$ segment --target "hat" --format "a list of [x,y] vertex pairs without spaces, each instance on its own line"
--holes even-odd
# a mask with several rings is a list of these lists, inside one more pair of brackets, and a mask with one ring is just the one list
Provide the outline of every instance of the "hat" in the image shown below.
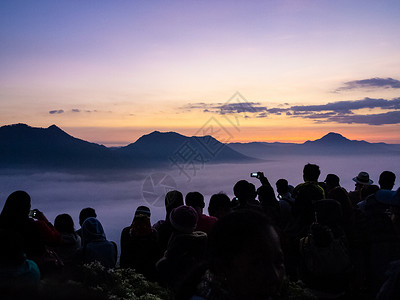
[[139,206],[136,211],[135,214],[135,216],[140,215],[145,215],[149,217],[151,216],[151,213],[149,208],[145,206]]
[[400,206],[400,188],[396,191],[382,189],[378,190],[375,194],[376,200],[382,203],[394,206]]
[[357,183],[365,185],[369,185],[373,183],[374,182],[370,179],[369,178],[369,174],[366,172],[361,172],[356,176],[358,177],[354,177],[353,180],[354,181]]
[[172,211],[169,217],[172,227],[178,231],[185,233],[192,233],[196,227],[197,223],[198,216],[196,210],[190,206],[182,205],[172,210]]

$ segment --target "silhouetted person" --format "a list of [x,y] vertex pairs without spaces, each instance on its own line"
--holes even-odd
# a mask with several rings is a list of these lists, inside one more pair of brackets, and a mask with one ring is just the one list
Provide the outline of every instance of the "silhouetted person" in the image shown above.
[[64,264],[68,264],[72,263],[72,262],[77,250],[81,247],[81,239],[77,233],[75,232],[73,218],[68,214],[61,214],[56,217],[54,222],[54,226],[58,231],[61,235],[61,240],[59,245],[53,249],[58,255],[62,260]]
[[[83,223],[87,218],[91,217],[96,218],[97,216],[95,209],[91,208],[92,207],[88,207],[83,209],[82,209],[79,215],[79,224],[81,227]],[[76,231],[76,232],[80,237],[82,240],[82,230],[81,228]]]
[[279,225],[280,221],[280,208],[279,203],[275,196],[275,193],[271,185],[266,177],[263,172],[257,172],[257,177],[262,185],[257,189],[258,199],[261,205],[263,211],[269,218],[271,223],[275,226]]
[[[23,249],[23,239],[21,235],[10,230],[0,229],[0,238],[1,242],[0,253],[0,295],[6,299],[8,294],[14,295],[20,291],[19,296],[28,299],[31,293],[36,291],[39,286],[40,278],[40,272],[38,266],[34,261],[27,259]],[[11,295],[8,299],[12,299]]]
[[378,184],[379,182],[380,189],[392,190],[394,186],[395,182],[396,176],[393,172],[389,171],[384,171],[380,174]]
[[217,218],[218,219],[231,212],[232,212],[230,200],[228,196],[224,193],[220,192],[222,193],[214,194],[213,194],[210,199],[208,209],[209,215]]
[[31,205],[31,199],[28,193],[21,191],[16,191],[9,195],[5,203],[0,216],[0,228],[16,234],[20,234],[23,241],[23,250],[28,259],[35,261],[39,267],[42,273],[52,267],[48,264],[47,255],[47,248],[45,247],[58,245],[60,241],[60,234],[47,219],[42,212],[36,209],[32,211],[32,217],[29,217]]
[[367,172],[361,171],[357,176],[352,179],[355,183],[355,190],[350,192],[349,193],[349,197],[351,202],[354,207],[361,201],[363,200],[363,199],[361,195],[361,190],[365,187],[372,184],[373,182],[374,181],[369,178],[369,174]]
[[150,219],[151,213],[149,208],[145,206],[139,206],[136,211],[131,226],[123,228],[121,235],[121,244],[120,267],[123,268],[131,268],[136,270],[136,272],[140,273],[150,280],[155,281],[157,278],[157,271],[155,265],[162,254],[159,247],[157,231],[151,227]]
[[276,182],[276,186],[278,195],[280,210],[280,214],[281,218],[280,225],[283,230],[289,223],[293,223],[294,221],[292,214],[292,208],[294,204],[294,199],[291,194],[288,182],[286,179],[280,179]]
[[[377,191],[366,198],[365,201],[360,202],[358,205],[364,214],[367,226],[366,230],[367,238],[366,268],[367,280],[367,284],[370,294],[375,296],[385,279],[385,273],[391,261],[400,259],[400,238],[391,217],[388,213],[391,206],[381,195],[387,195],[395,192],[385,189],[380,189],[376,186]],[[368,185],[367,187],[372,187],[372,185]],[[365,186],[362,190],[366,190]]]
[[326,185],[325,193],[326,195],[333,189],[340,186],[340,180],[338,176],[334,174],[328,174],[326,177],[325,181],[324,181]]
[[194,289],[191,295],[199,296],[205,299],[251,299],[255,300],[274,299],[278,295],[281,288],[284,274],[284,266],[283,257],[278,236],[273,227],[268,223],[268,219],[261,213],[251,210],[238,210],[219,219],[209,236],[209,243],[208,268]]
[[254,199],[254,190],[251,184],[246,180],[240,180],[234,185],[233,190],[234,194],[237,199],[238,203],[233,209],[235,210],[240,209],[252,209],[261,210],[261,205],[253,201]]
[[83,222],[82,227],[82,248],[78,249],[77,258],[84,264],[97,261],[101,263],[104,267],[109,268],[114,268],[116,264],[117,258],[117,247],[115,242],[108,241],[105,234],[104,230],[100,221],[93,217],[89,217]]
[[294,217],[297,219],[298,225],[300,230],[303,230],[313,223],[314,219],[313,203],[317,201],[325,198],[324,190],[318,183],[318,179],[320,174],[320,170],[318,165],[308,163],[304,166],[303,171],[303,178],[304,182],[296,186],[294,190],[292,195],[295,199],[293,210],[292,209]]
[[184,204],[183,195],[180,191],[174,190],[168,192],[165,197],[165,202],[166,216],[165,220],[160,220],[153,225],[153,228],[157,230],[158,234],[160,247],[163,253],[167,248],[168,242],[170,238],[173,231],[173,227],[171,225],[169,216],[172,210]]
[[177,208],[173,209],[169,216],[170,222],[173,228],[173,232],[169,241],[167,249],[163,257],[157,262],[157,266],[162,282],[171,288],[175,293],[180,289],[183,282],[188,275],[204,258],[207,242],[207,234],[201,231],[194,231],[197,225],[198,215],[194,208],[184,205]]
[[201,193],[197,192],[190,192],[185,196],[185,201],[186,205],[193,207],[196,211],[198,215],[197,225],[196,226],[195,230],[198,231],[202,231],[208,234],[211,230],[217,220],[217,218],[203,214],[203,210],[205,206],[204,197]]

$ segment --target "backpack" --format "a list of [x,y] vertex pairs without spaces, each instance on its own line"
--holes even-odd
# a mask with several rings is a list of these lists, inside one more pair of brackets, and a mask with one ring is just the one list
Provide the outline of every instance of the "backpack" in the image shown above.
[[308,235],[300,239],[300,252],[302,263],[306,273],[312,276],[321,278],[326,277],[335,277],[347,273],[351,270],[352,265],[345,236],[343,235],[337,238],[335,238],[331,230],[328,226],[321,225],[317,223],[315,223],[310,226]]

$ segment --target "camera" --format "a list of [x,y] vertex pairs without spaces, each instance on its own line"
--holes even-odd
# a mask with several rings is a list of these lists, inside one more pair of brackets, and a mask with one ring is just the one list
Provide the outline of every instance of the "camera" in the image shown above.
[[250,177],[256,177],[257,179],[258,175],[258,172],[252,172],[251,174],[250,172]]

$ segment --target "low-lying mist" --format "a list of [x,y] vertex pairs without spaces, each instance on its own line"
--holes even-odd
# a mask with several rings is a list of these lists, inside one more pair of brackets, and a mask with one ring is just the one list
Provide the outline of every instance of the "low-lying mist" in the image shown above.
[[26,190],[32,197],[32,207],[43,211],[51,223],[58,214],[67,213],[73,217],[76,229],[79,228],[78,217],[80,210],[85,207],[95,207],[99,219],[103,224],[108,239],[116,241],[119,245],[120,233],[123,227],[130,225],[134,212],[139,205],[146,205],[150,207],[152,214],[151,219],[152,223],[165,217],[165,211],[163,206],[165,193],[170,190],[178,188],[184,195],[191,191],[199,191],[204,195],[207,204],[211,195],[222,191],[233,197],[232,187],[238,180],[245,179],[259,186],[258,180],[249,176],[250,172],[263,171],[274,187],[276,181],[280,178],[285,178],[294,186],[302,182],[302,168],[307,163],[314,163],[319,165],[321,169],[320,181],[323,181],[328,173],[335,173],[340,177],[342,186],[349,190],[353,190],[354,186],[352,179],[361,171],[365,171],[369,173],[372,180],[377,184],[379,175],[382,171],[387,170],[393,171],[399,179],[400,173],[400,161],[398,157],[377,157],[371,156],[347,157],[343,156],[329,157],[325,156],[317,157],[294,156],[283,158],[273,158],[262,163],[246,164],[230,164],[187,166],[182,170],[173,167],[161,169],[152,169],[120,173],[104,171],[88,175],[39,172],[22,173],[18,171],[0,172],[0,207],[2,208],[8,195],[16,190]]

